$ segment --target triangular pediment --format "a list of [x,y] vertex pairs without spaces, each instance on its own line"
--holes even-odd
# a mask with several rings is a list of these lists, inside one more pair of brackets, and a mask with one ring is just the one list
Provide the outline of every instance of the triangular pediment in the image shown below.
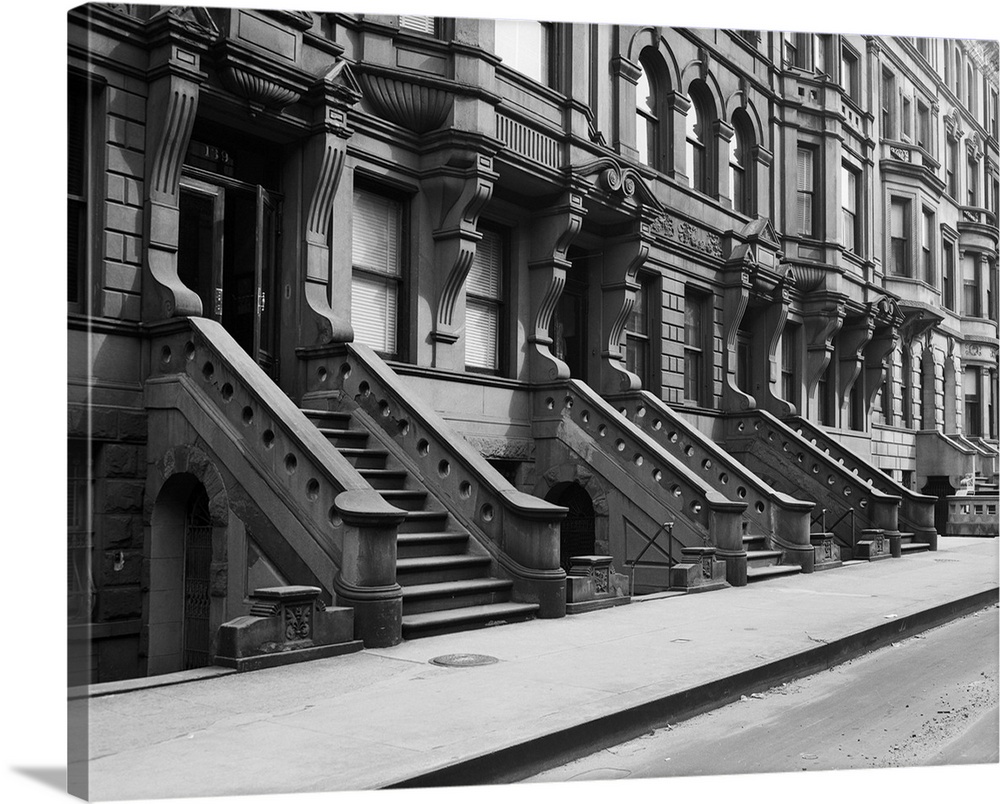
[[346,60],[341,59],[336,62],[321,79],[333,85],[347,90],[352,93],[356,93],[359,97],[363,94],[361,86],[349,64]]

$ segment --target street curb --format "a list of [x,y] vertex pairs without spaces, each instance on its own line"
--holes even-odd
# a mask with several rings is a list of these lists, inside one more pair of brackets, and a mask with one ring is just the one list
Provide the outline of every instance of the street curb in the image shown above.
[[610,746],[636,738],[656,728],[681,721],[739,700],[741,696],[764,691],[782,683],[816,673],[892,643],[1000,602],[1000,588],[996,587],[904,616],[798,653],[695,687],[493,751],[473,756],[384,785],[384,789],[398,789],[512,783]]

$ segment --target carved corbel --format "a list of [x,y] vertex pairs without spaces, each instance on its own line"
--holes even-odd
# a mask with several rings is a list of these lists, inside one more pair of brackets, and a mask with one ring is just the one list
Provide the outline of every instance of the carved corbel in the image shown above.
[[780,397],[780,369],[777,358],[777,350],[783,334],[788,315],[791,292],[795,282],[791,270],[787,270],[773,293],[773,301],[765,309],[765,335],[767,354],[765,404],[767,409],[776,416],[783,417],[795,415],[796,407],[792,401]]
[[479,215],[490,199],[498,174],[493,171],[492,155],[479,153],[452,158],[425,180],[429,198],[436,199],[438,224],[432,233],[435,245],[435,264],[439,267],[435,318],[431,335],[435,346],[434,366],[461,370],[464,366],[464,355],[449,347],[458,341],[465,324],[464,287],[476,250],[476,244],[483,238],[477,228]]
[[[331,274],[330,232],[335,200],[345,159],[348,139],[353,132],[348,125],[348,111],[360,98],[360,89],[347,63],[340,61],[312,87],[307,98],[314,107],[314,134],[304,149],[303,162],[305,210],[303,240],[304,280],[302,284],[304,299],[304,312],[299,322],[301,347],[336,342],[353,341],[353,329],[347,317],[336,314],[331,306],[329,290]],[[349,272],[350,266],[342,266]]]
[[637,232],[619,240],[608,242],[605,249],[602,288],[603,321],[605,328],[601,356],[601,393],[612,394],[641,388],[641,382],[638,376],[627,370],[623,345],[625,326],[634,305],[636,292],[640,289],[638,273],[648,255],[651,232],[649,216],[640,219]]
[[838,344],[840,367],[840,374],[837,399],[839,407],[844,411],[850,397],[850,392],[861,373],[862,369],[865,365],[865,349],[874,334],[875,326],[871,316],[867,315],[859,320],[845,324],[838,340]]
[[203,304],[197,293],[182,283],[177,272],[177,254],[180,221],[179,206],[181,168],[187,151],[196,113],[201,85],[208,76],[199,68],[209,32],[205,32],[205,41],[199,41],[178,12],[164,11],[150,21],[147,31],[156,45],[150,57],[146,128],[147,171],[144,226],[145,264],[142,299],[142,320],[149,322],[174,317],[203,315]]
[[531,234],[531,248],[528,261],[531,303],[530,314],[531,329],[528,336],[529,350],[529,374],[532,382],[547,382],[570,377],[568,365],[553,354],[550,330],[553,315],[566,283],[566,271],[570,266],[567,256],[567,250],[581,230],[586,211],[583,202],[586,186],[581,181],[567,189],[557,205],[534,216]]
[[738,387],[737,379],[738,332],[741,321],[748,305],[752,286],[751,264],[729,266],[725,271],[725,284],[723,288],[723,314],[725,323],[724,336],[724,376],[722,402],[724,410],[731,412],[754,410],[757,406],[754,398]]
[[807,353],[806,358],[806,395],[811,399],[819,382],[826,370],[834,351],[833,341],[842,328],[846,313],[846,306],[841,302],[811,310],[807,307],[805,319],[805,333]]
[[869,416],[884,379],[887,366],[887,358],[894,350],[898,341],[898,330],[893,326],[880,326],[875,328],[872,338],[865,348],[864,353],[866,404],[866,411]]

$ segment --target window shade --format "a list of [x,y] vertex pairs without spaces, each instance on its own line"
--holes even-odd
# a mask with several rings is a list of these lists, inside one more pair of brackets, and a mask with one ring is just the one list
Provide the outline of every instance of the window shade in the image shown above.
[[488,230],[483,232],[483,238],[477,246],[473,262],[466,280],[466,317],[465,360],[467,366],[495,371],[499,368],[498,350],[499,344],[500,304],[503,260],[501,236],[497,233]]
[[431,16],[399,15],[399,27],[433,35],[435,32],[435,18]]
[[397,349],[399,280],[401,276],[400,245],[401,217],[402,206],[398,201],[357,189],[354,194],[353,225],[352,229],[353,263],[351,319],[356,339],[383,354],[396,355]]

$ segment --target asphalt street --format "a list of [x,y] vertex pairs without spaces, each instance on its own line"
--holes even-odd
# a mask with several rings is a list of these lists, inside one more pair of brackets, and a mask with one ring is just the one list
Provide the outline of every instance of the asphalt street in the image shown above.
[[744,698],[740,701],[531,777],[532,782],[849,769],[958,764],[995,763],[1000,757],[1000,711],[998,707],[998,607],[994,606],[821,672]]

